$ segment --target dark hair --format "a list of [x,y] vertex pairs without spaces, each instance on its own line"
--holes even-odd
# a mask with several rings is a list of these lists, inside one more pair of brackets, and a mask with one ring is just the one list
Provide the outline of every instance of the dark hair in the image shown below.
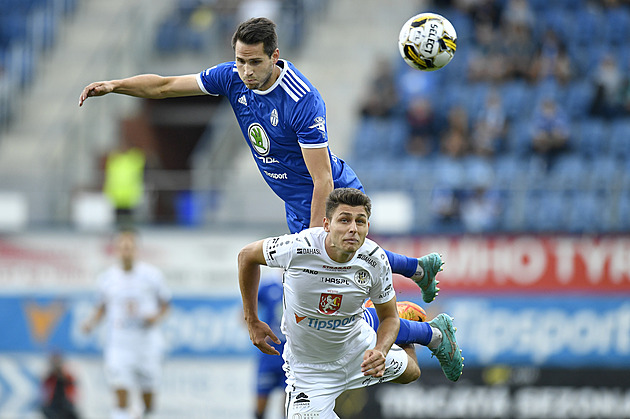
[[236,42],[240,41],[245,44],[250,45],[254,45],[262,42],[265,54],[270,57],[278,47],[277,35],[275,30],[276,24],[269,19],[260,17],[262,18],[252,18],[241,23],[237,28],[232,38],[232,48],[235,49]]
[[371,216],[371,200],[366,194],[355,188],[339,188],[333,190],[329,195],[326,202],[326,218],[331,219],[333,214],[340,204],[344,204],[355,207],[358,206],[362,206],[365,208],[368,218]]

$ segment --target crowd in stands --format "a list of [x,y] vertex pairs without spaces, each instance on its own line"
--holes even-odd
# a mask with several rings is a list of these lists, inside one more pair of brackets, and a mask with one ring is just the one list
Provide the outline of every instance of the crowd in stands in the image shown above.
[[630,45],[625,41],[630,31],[630,3],[619,0],[438,0],[427,8],[448,18],[458,31],[457,50],[452,62],[437,72],[422,72],[410,68],[398,57],[377,60],[372,81],[359,108],[361,116],[351,163],[369,190],[392,189],[408,191],[417,207],[415,229],[419,232],[617,232],[630,230],[630,96]]
[[14,116],[17,103],[15,99],[27,88],[34,78],[41,60],[57,41],[58,28],[62,20],[73,15],[77,7],[78,0],[0,0],[0,133],[9,126]]

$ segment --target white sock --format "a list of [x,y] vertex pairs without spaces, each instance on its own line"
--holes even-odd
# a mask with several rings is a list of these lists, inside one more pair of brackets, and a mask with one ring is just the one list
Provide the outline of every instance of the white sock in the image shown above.
[[111,415],[111,419],[131,419],[131,415],[128,413],[127,409],[115,408],[112,411]]
[[433,334],[430,342],[428,343],[427,347],[431,349],[435,349],[439,346],[442,341],[442,333],[439,328],[431,327]]

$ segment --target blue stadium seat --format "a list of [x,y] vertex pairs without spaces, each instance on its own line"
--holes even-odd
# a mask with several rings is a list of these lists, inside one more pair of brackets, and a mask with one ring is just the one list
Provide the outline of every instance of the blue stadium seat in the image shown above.
[[562,231],[565,226],[565,208],[564,203],[566,199],[566,195],[563,191],[549,190],[530,190],[526,196],[524,210],[524,225],[525,230],[543,232]]
[[603,36],[603,43],[618,46],[625,45],[630,34],[630,13],[627,7],[621,6],[604,11],[606,24],[604,25]]
[[613,122],[610,129],[610,152],[614,157],[625,160],[630,159],[630,119],[622,119]]
[[586,191],[575,191],[565,202],[565,213],[567,217],[567,227],[570,232],[577,233],[589,233],[603,230],[604,224],[605,196],[601,193]]
[[616,208],[616,224],[615,224],[617,231],[630,232],[630,192],[626,190],[618,196],[618,202]]
[[571,145],[574,151],[585,157],[591,157],[602,154],[607,154],[609,146],[609,139],[608,126],[603,120],[594,118],[588,118],[583,120],[579,123],[573,124],[573,128],[571,138]]
[[618,160],[611,156],[607,155],[598,155],[591,161],[589,173],[589,188],[597,190],[609,190],[620,186],[622,182],[622,166]]
[[573,153],[560,157],[552,168],[549,174],[549,183],[557,188],[570,189],[577,189],[584,188],[587,184],[590,163],[588,159],[583,158],[578,154]]
[[590,106],[594,97],[595,89],[593,83],[589,80],[583,79],[570,83],[565,97],[564,107],[569,117],[574,119],[584,117],[589,111]]

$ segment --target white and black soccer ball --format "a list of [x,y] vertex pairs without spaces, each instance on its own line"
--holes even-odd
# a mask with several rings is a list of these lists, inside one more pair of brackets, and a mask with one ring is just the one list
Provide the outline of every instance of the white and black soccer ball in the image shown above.
[[402,26],[399,37],[399,50],[402,57],[408,65],[416,69],[424,71],[434,71],[444,67],[451,61],[456,50],[457,36],[455,29],[449,20],[438,14],[426,12],[412,17]]

